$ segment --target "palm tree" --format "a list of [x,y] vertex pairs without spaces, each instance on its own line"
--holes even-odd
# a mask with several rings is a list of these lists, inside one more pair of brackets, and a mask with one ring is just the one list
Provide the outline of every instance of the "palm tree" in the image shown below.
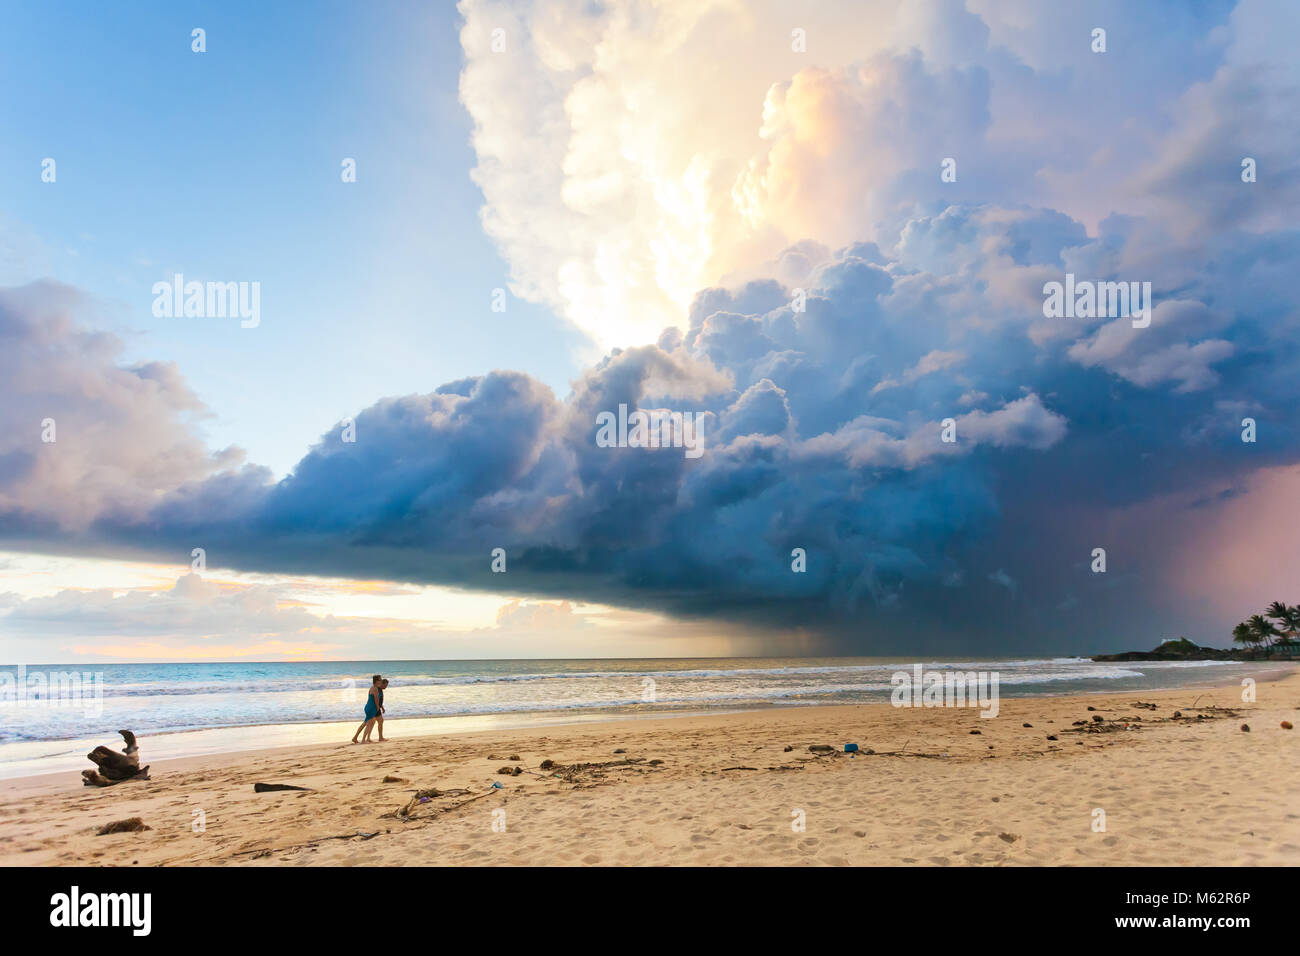
[[1246,646],[1251,645],[1255,639],[1249,627],[1245,622],[1241,622],[1233,628],[1232,635],[1233,642]]
[[1276,627],[1263,616],[1257,614],[1250,617],[1246,623],[1255,641],[1262,644],[1267,644],[1271,638],[1279,633]]
[[1293,641],[1300,630],[1300,605],[1289,606],[1282,602],[1276,601],[1271,604],[1266,612],[1267,616],[1279,622],[1281,632]]

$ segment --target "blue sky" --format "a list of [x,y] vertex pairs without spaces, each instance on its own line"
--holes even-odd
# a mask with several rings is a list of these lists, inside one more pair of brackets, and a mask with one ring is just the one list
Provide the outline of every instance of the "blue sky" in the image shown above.
[[[491,290],[506,285],[506,268],[478,224],[482,195],[470,180],[469,118],[457,99],[459,17],[451,3],[316,4],[128,4],[106,17],[97,3],[8,5],[0,38],[0,177],[7,184],[0,213],[22,247],[2,267],[9,284],[47,276],[91,291],[102,300],[104,323],[124,336],[127,361],[173,359],[216,416],[202,424],[213,446],[244,446],[251,458],[283,475],[320,434],[379,395],[426,392],[442,382],[501,366],[526,368],[563,394],[578,367],[574,336],[545,308],[512,298],[504,314],[490,311]],[[150,288],[172,274],[262,282],[264,322],[255,334],[238,335],[217,321],[153,318]],[[38,163],[46,156],[57,160],[57,185],[41,183]],[[342,184],[339,165],[345,156],[358,160],[357,183]],[[191,29],[207,29],[207,53],[191,52]]]

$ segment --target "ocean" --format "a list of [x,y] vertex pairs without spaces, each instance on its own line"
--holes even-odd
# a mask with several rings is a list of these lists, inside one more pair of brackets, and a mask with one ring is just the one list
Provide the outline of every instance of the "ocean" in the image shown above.
[[[892,675],[919,662],[908,658],[725,658],[719,659],[421,661],[114,664],[0,666],[0,778],[88,766],[83,755],[97,743],[119,746],[118,728],[136,732],[147,760],[254,748],[349,739],[360,719],[371,674],[380,673],[391,680],[385,701],[391,736],[774,707],[857,703],[889,700]],[[1153,689],[1232,681],[1280,669],[1278,664],[1238,662],[1164,662],[1100,663],[1074,658],[920,661],[926,668],[998,672],[1000,697]]]

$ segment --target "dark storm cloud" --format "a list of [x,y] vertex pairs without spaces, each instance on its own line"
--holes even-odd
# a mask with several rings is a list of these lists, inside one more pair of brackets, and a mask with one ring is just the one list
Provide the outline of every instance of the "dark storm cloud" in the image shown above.
[[[1092,651],[1184,633],[1201,640],[1226,637],[1222,621],[1201,621],[1197,592],[1210,586],[1175,549],[1222,507],[1250,500],[1250,483],[1263,469],[1300,462],[1300,252],[1295,105],[1294,4],[1223,4],[1157,13],[1129,3],[1104,8],[1114,47],[1103,61],[1087,50],[1093,12],[1038,18],[950,5],[927,15],[928,50],[803,76],[818,129],[844,132],[835,151],[802,134],[795,103],[746,183],[786,236],[872,237],[875,242],[800,242],[727,288],[705,288],[658,344],[614,351],[582,374],[563,399],[524,373],[501,371],[447,383],[426,394],[383,398],[355,414],[355,443],[334,425],[279,483],[231,449],[212,454],[194,430],[205,411],[174,364],[119,365],[120,346],[74,290],[46,283],[0,293],[0,545],[183,560],[201,546],[214,566],[417,581],[610,603],[820,635],[830,651]],[[493,226],[526,286],[575,270],[599,274],[593,250],[628,244],[622,206],[589,235],[558,172],[573,167],[562,139],[519,136],[520,123],[565,115],[564,102],[501,111],[508,124],[488,144],[519,160],[479,166]],[[1045,318],[1042,287],[1071,273],[1088,281],[1151,282],[1154,302],[1150,327],[1136,330],[1128,318]],[[623,406],[700,414],[706,452],[597,446],[597,416]],[[488,59],[502,83],[483,86],[494,109],[511,94],[543,98],[545,83],[519,83],[521,60]],[[592,289],[649,279],[641,257],[634,268],[590,279]],[[952,140],[962,177],[947,184],[936,175]],[[614,152],[589,163],[604,190]],[[1090,573],[1093,548],[1107,548],[1108,573]],[[39,441],[44,418],[58,421],[58,443]],[[508,572],[491,573],[492,549],[506,549]],[[1241,441],[1242,419],[1257,421],[1258,442]],[[1242,182],[1239,164],[1256,159],[1258,181]],[[1177,559],[1184,575],[1172,588],[1162,571]],[[806,551],[807,572],[791,571],[792,549]],[[794,182],[798,202],[765,190]],[[944,420],[955,422],[957,443],[940,441]],[[603,77],[616,91],[635,68]],[[663,224],[650,215],[649,237],[657,244]]]
[[[1128,264],[1149,259],[1140,230],[1122,223],[1090,240],[1080,226],[1052,211],[955,205],[907,223],[891,258],[873,244],[828,253],[807,244],[797,251],[805,271],[806,310],[798,311],[794,287],[767,280],[699,293],[684,332],[666,332],[660,344],[613,352],[576,381],[564,400],[523,373],[497,372],[451,383],[430,393],[380,400],[355,416],[355,443],[342,424],[306,453],[291,475],[271,484],[264,471],[214,459],[184,427],[200,407],[169,365],[120,370],[114,344],[73,324],[53,286],[10,291],[0,301],[9,377],[0,519],[8,537],[52,546],[186,557],[192,547],[205,547],[210,564],[432,582],[645,607],[819,633],[836,649],[939,647],[960,640],[1013,649],[1025,640],[1006,633],[1051,626],[1057,646],[1149,596],[1150,576],[1128,569],[1102,582],[1086,572],[1097,514],[1160,495],[1201,489],[1198,500],[1230,488],[1257,467],[1299,460],[1294,292],[1276,277],[1299,262],[1293,234],[1226,237],[1181,266],[1175,288],[1155,269],[1155,309],[1150,329],[1134,329],[1127,319],[1043,319],[1041,283],[1075,264],[1107,263],[1097,278],[1145,278]],[[701,413],[706,454],[690,460],[680,448],[600,448],[595,441],[597,414],[628,407]],[[67,423],[55,446],[34,442],[49,403]],[[1222,262],[1246,261],[1262,271],[1260,283],[1222,269]],[[1240,421],[1247,413],[1260,423],[1261,441],[1240,442]],[[65,455],[44,465],[37,483],[24,455]],[[1105,542],[1119,565],[1128,545],[1115,530]],[[489,570],[492,548],[505,548],[508,572]],[[791,549],[807,552],[807,572],[791,571]],[[1061,612],[1091,587],[1087,612]],[[957,443],[941,442],[942,420],[954,419]]]

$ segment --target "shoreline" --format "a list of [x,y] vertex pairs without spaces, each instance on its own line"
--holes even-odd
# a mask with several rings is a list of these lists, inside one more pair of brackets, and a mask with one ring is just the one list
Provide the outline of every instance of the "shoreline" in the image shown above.
[[[999,718],[980,719],[978,708],[894,708],[886,702],[784,708],[400,737],[386,744],[327,743],[152,761],[152,779],[100,789],[84,787],[72,772],[22,778],[0,787],[0,863],[12,865],[446,865],[899,864],[1016,864],[1236,865],[1300,863],[1300,814],[1290,808],[1300,781],[1300,731],[1280,729],[1280,721],[1300,722],[1300,674],[1293,668],[1257,685],[1257,702],[1243,703],[1239,684],[1001,699]],[[139,815],[148,831],[97,836],[97,826]],[[404,818],[397,811],[428,787],[441,792]],[[253,793],[254,781],[310,787],[300,792]],[[791,831],[794,811],[807,814],[806,830]],[[1091,828],[1098,808],[1108,816],[1106,832]],[[504,833],[492,829],[498,810],[509,824]],[[855,758],[841,752],[845,742],[864,748]],[[809,753],[815,743],[837,748],[833,754]],[[199,812],[207,820],[203,832],[191,830]]]
[[[414,730],[403,738],[456,736],[483,732],[523,730],[532,727],[560,727],[648,720],[667,720],[739,713],[886,705],[888,699],[842,703],[793,703],[754,701],[731,706],[692,708],[655,712],[594,708],[587,710],[548,710],[442,715],[418,715],[387,718],[392,727]],[[138,733],[146,763],[155,764],[213,756],[260,753],[282,749],[323,746],[345,741],[358,722],[351,719],[240,724]],[[88,767],[84,754],[100,744],[117,750],[121,741],[113,733],[92,737],[0,742],[0,790],[35,777],[57,776]],[[1155,693],[1154,688],[1130,688],[1111,691],[1064,691],[1019,695],[1002,693],[1001,700],[1027,700],[1048,698]],[[1256,679],[1262,683],[1283,679],[1288,673],[1300,671],[1300,665],[1278,660],[1276,668],[1261,672]],[[1222,682],[1209,674],[1160,691],[1217,686]],[[4,758],[18,748],[47,751],[30,757]],[[56,762],[61,766],[51,768],[12,770]],[[253,740],[268,735],[277,742],[253,745]],[[148,754],[162,752],[156,759],[148,759]]]
[[[555,715],[555,720],[530,720],[477,729],[448,728],[435,731],[392,737],[406,741],[433,741],[447,737],[467,737],[505,732],[521,732],[533,729],[568,729],[577,727],[614,725],[638,721],[664,721],[782,709],[798,710],[803,708],[774,706],[765,708],[745,708],[682,712],[678,714],[634,714],[593,716],[586,719],[562,712],[546,712],[527,715],[534,718]],[[250,758],[287,751],[328,750],[341,746],[350,746],[346,732],[339,739],[299,741],[265,746],[213,750],[142,761],[161,772],[167,768],[182,765],[188,766],[211,758]],[[93,767],[81,749],[76,749],[75,769],[42,771],[35,773],[4,776],[0,764],[0,799],[6,792],[45,782],[70,779],[69,774],[79,775],[80,770]],[[198,731],[176,731],[139,738],[147,759],[146,743],[161,737],[224,731],[241,732],[272,728],[288,731],[306,727],[323,729],[337,727],[348,732],[354,731],[358,722],[325,721],[282,724],[242,725],[226,728],[211,728]],[[458,716],[442,717],[418,717],[386,719],[386,726],[471,719]],[[120,750],[121,738],[106,736],[98,742]]]

